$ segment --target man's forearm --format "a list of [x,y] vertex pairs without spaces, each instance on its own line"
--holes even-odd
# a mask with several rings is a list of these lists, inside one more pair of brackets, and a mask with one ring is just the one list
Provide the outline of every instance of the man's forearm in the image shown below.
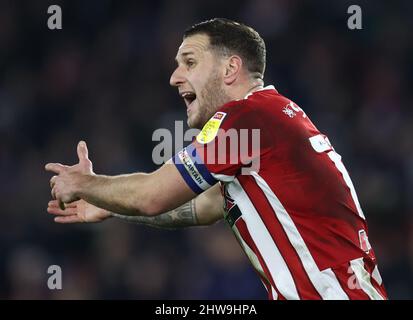
[[127,221],[132,223],[143,224],[149,225],[155,227],[173,229],[171,228],[187,227],[199,225],[196,212],[195,205],[195,199],[194,199],[175,209],[159,215],[154,217],[134,216],[128,216],[112,213],[112,217],[113,216],[122,220]]
[[147,202],[147,196],[145,192],[149,189],[145,182],[145,172],[125,175],[111,176],[98,175],[84,176],[79,184],[79,189],[77,193],[77,196],[94,205],[112,212],[117,212],[121,214],[134,216],[135,215],[146,215],[145,208],[140,205]]

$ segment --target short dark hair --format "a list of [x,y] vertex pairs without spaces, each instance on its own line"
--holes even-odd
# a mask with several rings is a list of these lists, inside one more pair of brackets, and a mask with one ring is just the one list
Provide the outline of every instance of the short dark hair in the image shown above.
[[216,18],[193,25],[184,32],[184,39],[195,34],[206,34],[209,38],[212,48],[225,54],[238,54],[244,62],[247,69],[250,73],[258,73],[261,78],[263,77],[265,71],[266,59],[266,52],[265,43],[257,31],[250,27],[238,22],[223,18]]

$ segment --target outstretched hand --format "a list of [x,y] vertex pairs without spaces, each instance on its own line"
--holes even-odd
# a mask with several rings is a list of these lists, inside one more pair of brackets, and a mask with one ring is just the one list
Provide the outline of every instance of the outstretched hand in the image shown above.
[[83,200],[80,200],[67,204],[65,210],[63,210],[60,208],[57,200],[53,200],[48,203],[47,212],[55,216],[54,221],[58,223],[72,223],[89,222],[87,223],[96,222],[100,222],[112,216],[108,211],[97,207]]
[[48,163],[45,167],[46,170],[58,174],[51,178],[50,182],[52,198],[57,200],[59,206],[63,211],[65,208],[65,203],[70,203],[74,201],[79,200],[78,193],[81,187],[87,180],[88,176],[94,175],[92,162],[88,159],[88,151],[86,143],[83,141],[79,141],[77,148],[77,152],[79,160],[78,164],[71,166],[64,165],[59,163]]

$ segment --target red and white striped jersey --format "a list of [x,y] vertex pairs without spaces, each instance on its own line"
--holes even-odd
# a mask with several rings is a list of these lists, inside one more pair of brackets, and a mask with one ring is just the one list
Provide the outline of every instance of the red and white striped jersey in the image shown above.
[[301,108],[289,99],[279,94],[272,85],[248,95],[245,99],[227,103],[209,120],[195,140],[187,147],[174,156],[174,163],[189,186],[198,194],[203,192],[219,181],[226,201],[226,218],[244,251],[257,271],[271,299],[388,299],[378,270],[374,252],[369,243],[367,225],[352,182],[339,154],[335,151],[326,136],[320,133]]

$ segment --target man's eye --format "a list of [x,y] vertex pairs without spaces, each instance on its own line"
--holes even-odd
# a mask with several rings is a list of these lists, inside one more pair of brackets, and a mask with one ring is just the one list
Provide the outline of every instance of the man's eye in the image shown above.
[[187,64],[188,67],[191,67],[195,65],[195,62],[192,60],[188,60],[186,64]]

